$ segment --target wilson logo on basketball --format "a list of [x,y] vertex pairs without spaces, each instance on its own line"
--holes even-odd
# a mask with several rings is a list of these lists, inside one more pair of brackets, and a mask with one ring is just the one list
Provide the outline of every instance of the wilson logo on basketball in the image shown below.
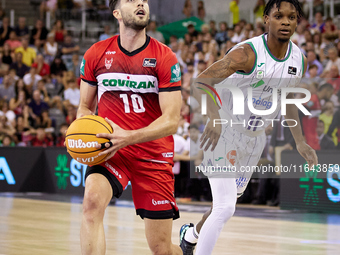
[[229,151],[226,156],[227,156],[228,161],[234,166],[236,161],[236,151],[234,150],[230,151]]
[[72,139],[68,139],[68,147],[71,148],[96,148],[96,145],[98,145],[98,142],[97,141],[89,142],[84,143],[86,142],[84,142],[80,139],[76,140]]

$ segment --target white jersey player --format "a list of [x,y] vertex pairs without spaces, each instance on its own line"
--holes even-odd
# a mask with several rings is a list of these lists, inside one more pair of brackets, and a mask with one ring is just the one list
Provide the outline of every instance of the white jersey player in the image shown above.
[[[251,177],[251,172],[240,171],[243,166],[256,166],[265,145],[265,138],[264,129],[273,122],[269,121],[275,118],[280,109],[280,96],[276,99],[274,95],[275,89],[279,90],[290,87],[297,87],[306,69],[306,60],[297,46],[291,42],[290,38],[296,29],[298,18],[302,13],[298,0],[271,0],[267,3],[264,13],[265,23],[268,27],[268,34],[253,38],[237,45],[221,60],[215,63],[202,73],[195,82],[194,92],[197,99],[204,95],[198,87],[216,85],[211,81],[216,78],[224,80],[214,87],[221,99],[219,106],[207,97],[207,114],[210,120],[207,124],[201,139],[205,151],[202,166],[227,166],[231,169],[236,169],[236,174],[224,173],[208,173],[213,199],[212,209],[204,215],[201,221],[195,226],[191,224],[183,225],[180,231],[180,245],[185,255],[192,254],[198,238],[196,255],[210,255],[224,225],[234,213],[237,197],[242,195]],[[299,152],[307,161],[309,165],[317,164],[317,157],[315,151],[309,146],[304,141],[299,120],[297,107],[292,103],[286,106],[286,121],[289,126],[294,126],[291,130]],[[239,104],[232,97],[230,89],[225,89],[226,85],[231,85],[243,92],[243,103],[247,106],[250,99],[252,108],[256,110],[264,110],[275,109],[268,115],[254,114],[254,110],[244,106],[244,114],[233,114],[234,107]],[[213,120],[225,120],[223,125],[216,125]],[[247,92],[249,87],[253,88],[251,98]],[[289,94],[286,98],[292,98],[293,94]],[[271,107],[277,102],[277,108]]]

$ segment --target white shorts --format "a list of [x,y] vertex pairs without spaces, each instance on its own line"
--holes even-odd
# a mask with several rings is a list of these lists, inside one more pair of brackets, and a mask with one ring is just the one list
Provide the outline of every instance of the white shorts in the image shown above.
[[202,171],[208,178],[236,178],[237,192],[238,196],[241,196],[246,188],[253,172],[253,166],[257,166],[259,160],[265,146],[266,141],[265,132],[261,133],[259,136],[253,137],[248,136],[228,126],[222,129],[221,136],[214,151],[209,150],[204,153],[204,158],[200,167],[202,167]]

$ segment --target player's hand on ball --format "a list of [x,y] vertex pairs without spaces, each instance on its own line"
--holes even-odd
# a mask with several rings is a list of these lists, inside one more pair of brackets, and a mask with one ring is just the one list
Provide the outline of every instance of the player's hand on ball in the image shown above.
[[200,139],[201,145],[200,143],[200,148],[202,148],[204,147],[204,151],[207,151],[211,145],[211,150],[212,152],[215,148],[217,144],[221,134],[222,125],[215,125],[215,128],[213,122],[213,121],[210,120],[207,124],[202,135]]
[[318,158],[314,149],[313,149],[305,142],[301,142],[297,144],[297,149],[301,156],[307,161],[308,165],[310,168],[317,165],[318,163]]
[[95,135],[99,138],[106,138],[110,140],[110,142],[107,142],[102,145],[100,144],[96,147],[99,148],[97,149],[102,148],[103,145],[107,149],[99,153],[98,156],[109,154],[106,158],[106,160],[107,160],[114,156],[116,152],[120,149],[125,147],[130,144],[131,134],[130,136],[131,131],[125,130],[121,128],[116,124],[112,121],[107,118],[105,118],[105,119],[111,126],[113,130],[112,134],[102,133]]

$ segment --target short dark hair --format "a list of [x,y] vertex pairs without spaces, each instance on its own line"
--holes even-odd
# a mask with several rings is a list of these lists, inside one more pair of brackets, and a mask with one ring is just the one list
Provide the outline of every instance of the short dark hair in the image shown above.
[[313,64],[311,65],[310,65],[308,70],[311,70],[313,68],[317,68],[318,70],[318,66],[314,64]]
[[274,6],[276,3],[276,7],[279,9],[282,2],[287,2],[292,4],[295,8],[298,14],[298,18],[302,17],[304,14],[302,10],[301,6],[298,0],[269,0],[269,1],[266,5],[264,10],[264,14],[262,15],[268,15],[268,17],[271,10]]
[[117,5],[120,0],[110,0],[109,5],[109,6],[112,13],[116,8]]

